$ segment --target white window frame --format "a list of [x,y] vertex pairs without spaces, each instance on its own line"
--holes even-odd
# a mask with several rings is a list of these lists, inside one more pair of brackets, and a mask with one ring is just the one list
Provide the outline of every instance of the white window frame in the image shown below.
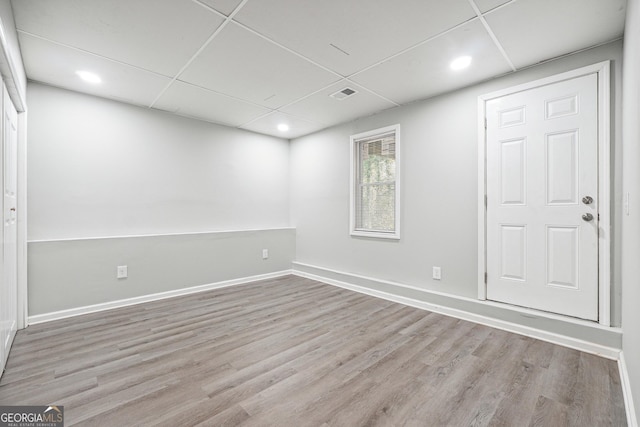
[[[400,124],[389,126],[353,135],[350,138],[350,236],[367,237],[400,240],[400,197],[401,193],[400,188],[401,164],[400,147]],[[356,218],[358,198],[357,197],[358,193],[357,186],[359,185],[358,166],[359,157],[357,152],[358,146],[358,141],[379,135],[391,133],[392,131],[395,135],[395,219],[395,228],[394,232],[384,231],[356,229]]]

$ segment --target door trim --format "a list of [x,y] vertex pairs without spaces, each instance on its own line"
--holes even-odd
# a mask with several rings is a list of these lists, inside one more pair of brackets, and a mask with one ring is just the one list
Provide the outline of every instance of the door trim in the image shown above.
[[490,100],[523,91],[587,75],[596,74],[598,83],[598,183],[599,219],[598,256],[599,269],[598,286],[598,322],[604,326],[610,326],[611,320],[610,304],[611,296],[610,290],[611,267],[610,251],[611,216],[610,135],[610,61],[604,61],[589,66],[486,94],[478,97],[478,245],[478,299],[486,301],[486,281],[487,261],[486,240],[487,236],[486,205],[487,188],[486,179],[486,104]]
[[22,60],[21,56],[12,49],[11,41],[5,36],[13,30],[0,20],[0,69],[2,69],[2,79],[7,88],[10,97],[18,113],[18,204],[17,209],[18,233],[17,237],[18,241],[17,266],[18,284],[18,329],[22,329],[28,326],[28,299],[27,276],[27,198],[26,189],[27,185],[26,162],[26,111],[27,107],[26,98],[26,83],[24,83],[24,71],[19,66]]

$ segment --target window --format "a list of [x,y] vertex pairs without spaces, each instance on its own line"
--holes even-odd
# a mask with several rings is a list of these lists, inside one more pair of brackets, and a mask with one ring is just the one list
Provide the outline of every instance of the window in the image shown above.
[[395,125],[355,135],[351,137],[351,235],[399,239],[399,139],[400,129],[399,125]]

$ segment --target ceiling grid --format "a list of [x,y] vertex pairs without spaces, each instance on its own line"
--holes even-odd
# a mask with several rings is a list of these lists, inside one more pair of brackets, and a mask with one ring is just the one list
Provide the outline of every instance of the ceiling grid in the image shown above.
[[[180,76],[198,56],[211,42],[226,26],[233,18],[233,17],[244,5],[248,0],[243,0],[228,17],[226,17],[222,24],[218,27],[217,27],[213,33],[187,62],[178,72],[173,78],[171,82],[163,89],[149,106],[149,108],[153,108],[153,107],[158,100],[166,91]],[[196,3],[200,4],[206,7],[210,10],[216,13],[215,10],[205,5],[200,2],[196,1]]]
[[[12,0],[27,75],[30,80],[233,127],[286,138],[298,137],[327,127],[474,84],[555,58],[618,39],[623,35],[626,0],[589,1],[577,0],[447,0],[407,0],[402,2],[361,0],[310,2],[293,0],[112,0]],[[75,77],[80,68],[100,75],[103,83],[91,86]],[[469,68],[453,72],[449,66],[459,56],[471,56]],[[329,95],[350,86],[358,93],[340,101]],[[289,124],[288,132],[277,130],[280,123]]]

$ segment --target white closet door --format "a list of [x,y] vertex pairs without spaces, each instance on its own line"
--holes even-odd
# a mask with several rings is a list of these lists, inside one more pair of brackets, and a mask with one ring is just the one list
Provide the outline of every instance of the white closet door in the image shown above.
[[1,349],[0,372],[4,369],[10,348],[17,329],[17,178],[17,113],[3,83],[2,110],[2,159],[0,163],[2,170],[3,197],[2,202],[3,217],[2,238],[3,243],[2,262],[2,282],[0,286],[0,345]]

